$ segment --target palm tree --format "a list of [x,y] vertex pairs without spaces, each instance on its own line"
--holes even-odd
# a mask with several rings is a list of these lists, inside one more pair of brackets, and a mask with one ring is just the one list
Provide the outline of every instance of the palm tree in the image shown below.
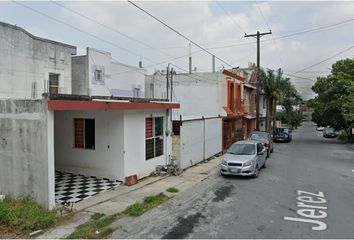
[[[282,70],[279,68],[275,74],[274,70],[268,69],[266,72],[262,71],[261,74],[261,85],[264,92],[267,97],[268,103],[267,112],[266,129],[269,133],[270,130],[275,130],[276,124],[276,107],[277,103],[281,102],[282,104],[286,103],[286,110],[289,106],[292,108],[293,99],[299,99],[296,89],[291,83],[290,78],[284,78]],[[271,128],[271,122],[273,123]]]

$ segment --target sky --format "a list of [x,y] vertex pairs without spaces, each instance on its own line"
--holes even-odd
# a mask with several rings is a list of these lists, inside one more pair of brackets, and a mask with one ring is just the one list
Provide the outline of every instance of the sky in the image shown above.
[[[273,31],[271,35],[266,35],[261,38],[261,66],[266,69],[275,69],[282,68],[286,77],[290,77],[292,82],[304,99],[312,98],[315,94],[310,89],[317,76],[325,76],[330,73],[331,65],[339,59],[352,58],[354,54],[354,15],[354,2],[329,1],[325,2],[315,1],[133,1],[138,5],[207,50],[221,60],[216,60],[216,68],[247,67],[249,63],[256,63],[256,38],[244,38],[245,34]],[[126,1],[111,1],[107,2],[97,1],[58,1],[22,2],[0,1],[0,20],[23,28],[34,35],[77,46],[79,54],[85,54],[86,46],[110,52],[115,60],[138,67],[139,60],[152,73],[156,70],[166,69],[168,63],[173,64],[176,72],[184,72],[188,70],[188,56],[191,52],[193,67],[198,72],[211,71],[212,61],[211,55],[205,52]]]

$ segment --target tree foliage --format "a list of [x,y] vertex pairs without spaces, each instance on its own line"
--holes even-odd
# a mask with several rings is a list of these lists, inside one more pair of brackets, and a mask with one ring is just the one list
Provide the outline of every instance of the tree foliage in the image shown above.
[[[275,111],[277,103],[279,103],[283,105],[285,109],[283,116],[283,122],[289,123],[293,127],[298,127],[302,121],[298,122],[298,114],[294,112],[293,108],[292,106],[299,103],[302,100],[297,91],[295,87],[291,82],[289,78],[283,77],[283,72],[280,68],[276,71],[269,69],[266,71],[261,71],[262,87],[263,90],[268,99],[268,108],[269,110],[267,114],[268,120],[270,116],[273,120],[273,128],[275,127],[276,111]],[[267,125],[270,126],[269,119]]]
[[312,86],[312,90],[318,95],[314,98],[313,103],[314,111],[312,115],[312,119],[317,125],[324,126],[328,125],[333,127],[337,130],[344,130],[348,136],[351,136],[351,130],[354,126],[354,58],[352,59],[346,59],[340,60],[333,64],[332,67],[331,73],[325,77],[317,77],[316,83]]

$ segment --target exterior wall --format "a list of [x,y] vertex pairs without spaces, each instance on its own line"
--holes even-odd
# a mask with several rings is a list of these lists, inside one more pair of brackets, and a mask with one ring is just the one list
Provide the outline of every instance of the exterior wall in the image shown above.
[[[145,97],[145,78],[146,70],[144,69],[126,65],[113,60],[110,53],[91,48],[87,48],[87,55],[76,57],[73,58],[73,70],[78,71],[73,73],[73,94],[79,94],[97,96],[105,96],[134,97],[133,88],[139,88],[139,97]],[[102,70],[102,81],[96,81],[94,74],[96,70]],[[81,74],[83,72],[86,74]]]
[[[54,125],[55,133],[55,164],[56,170],[78,173],[90,176],[105,177],[112,179],[124,180],[124,111],[108,111],[104,112],[100,111],[56,111]],[[74,118],[86,118],[95,119],[95,150],[74,148]]]
[[[152,159],[146,160],[145,153],[145,118],[151,117],[164,117],[164,131],[165,133],[167,128],[171,133],[171,124],[168,115],[166,117],[166,111],[158,110],[126,110],[124,114],[124,119],[125,139],[124,143],[125,161],[124,172],[125,170],[125,176],[131,176],[136,174],[140,178],[147,176],[154,171],[157,165],[165,165],[169,163],[171,158],[172,152],[172,137],[164,134],[164,155],[157,157]],[[168,125],[166,129],[166,120]]]
[[[169,119],[166,119],[166,110],[118,110],[116,111],[71,111],[55,112],[55,161],[56,169],[59,170],[114,179],[124,181],[126,177],[137,174],[138,178],[145,177],[155,170],[156,165],[165,165],[170,158],[172,149],[171,144],[171,137],[164,135],[164,155],[158,157],[153,159],[145,160],[145,117],[156,117],[160,116],[164,117],[164,130],[166,130],[166,120],[168,123],[167,129],[171,130],[171,125]],[[74,118],[91,118],[95,119],[95,150],[83,149],[74,148]]]
[[88,90],[89,88],[87,78],[88,80],[88,61],[87,56],[75,56],[73,57],[72,58],[72,93],[74,94],[81,95],[85,95],[90,94]]
[[[221,93],[221,86],[222,74],[218,72],[219,73],[212,73],[184,74],[178,74],[173,76],[173,101],[180,103],[180,109],[173,110],[173,120],[179,120],[181,114],[183,119],[192,119],[204,117],[216,117],[220,115],[224,115],[224,112],[221,107],[222,96]],[[157,72],[156,74],[148,76],[146,80],[146,88],[149,88],[146,93],[148,98],[154,97],[157,98],[166,98],[166,75]],[[153,95],[149,87],[152,82],[154,86]],[[170,95],[169,91],[168,95]]]
[[54,157],[53,146],[49,146],[53,141],[53,125],[51,113],[47,111],[46,100],[1,100],[0,105],[0,193],[10,194],[17,196],[24,194],[29,194],[35,198],[38,202],[50,208],[54,207],[55,203],[54,198],[54,170],[53,165]]
[[[42,98],[42,93],[47,92],[49,77],[49,73],[53,73],[60,74],[59,79],[59,93],[65,93],[70,94],[72,89],[71,84],[71,55],[76,54],[76,47],[36,37],[19,27],[0,22],[0,70],[0,80],[1,84],[0,95],[0,99],[6,99],[10,98],[19,99],[38,99]],[[36,85],[34,89],[34,84]]]
[[222,121],[221,117],[216,119],[210,119],[189,121],[185,121],[180,128],[180,153],[181,155],[179,164],[182,169],[189,167],[210,157],[222,151],[221,141],[222,137]]

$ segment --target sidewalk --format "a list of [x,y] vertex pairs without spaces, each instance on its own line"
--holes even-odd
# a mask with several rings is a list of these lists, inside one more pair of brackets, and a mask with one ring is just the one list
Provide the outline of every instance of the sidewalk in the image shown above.
[[77,203],[74,208],[75,215],[70,223],[51,229],[45,233],[37,237],[39,239],[53,239],[64,238],[71,234],[75,229],[78,226],[89,220],[91,215],[95,213],[102,213],[107,215],[111,215],[119,213],[125,210],[126,207],[136,202],[142,201],[145,197],[158,194],[162,192],[169,197],[177,194],[167,193],[166,189],[173,187],[179,189],[177,195],[199,183],[218,171],[218,165],[221,163],[222,155],[206,162],[202,162],[184,171],[181,176],[153,177],[149,177],[141,181],[137,184],[129,187],[123,185],[118,187],[114,190],[103,193],[92,197],[84,201]]

